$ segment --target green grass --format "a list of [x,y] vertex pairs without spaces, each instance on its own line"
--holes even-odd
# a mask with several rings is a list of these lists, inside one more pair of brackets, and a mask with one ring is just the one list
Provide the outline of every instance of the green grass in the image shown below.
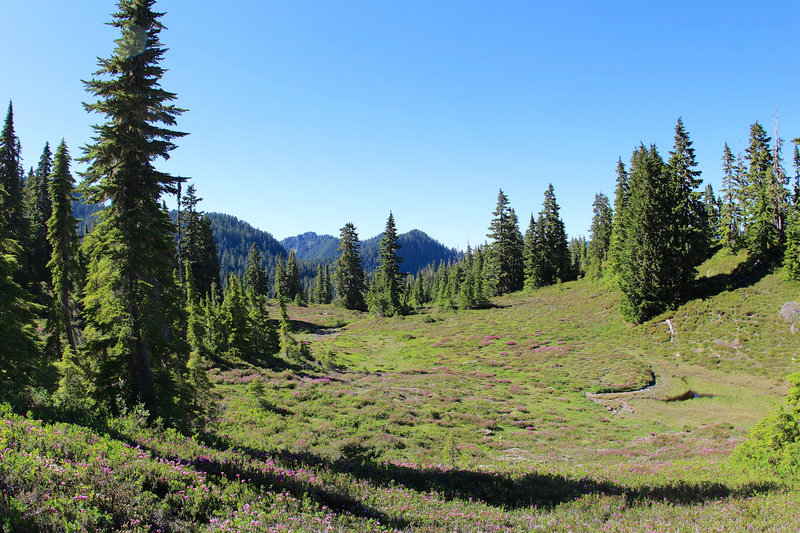
[[[147,523],[168,531],[222,530],[283,531],[490,531],[494,530],[677,531],[794,530],[800,521],[800,488],[796,481],[729,461],[730,454],[786,392],[785,376],[794,371],[797,341],[777,314],[784,302],[796,299],[798,286],[781,281],[779,273],[744,281],[731,274],[743,257],[719,254],[700,267],[699,298],[636,328],[622,321],[615,291],[585,280],[497,298],[492,309],[457,312],[428,309],[414,316],[380,319],[330,306],[289,307],[298,335],[322,364],[280,370],[244,366],[211,373],[222,402],[210,436],[202,441],[157,428],[142,427],[132,415],[96,432],[69,424],[49,424],[3,411],[0,429],[1,470],[0,529],[147,531]],[[702,396],[683,401],[665,401],[691,392]]]

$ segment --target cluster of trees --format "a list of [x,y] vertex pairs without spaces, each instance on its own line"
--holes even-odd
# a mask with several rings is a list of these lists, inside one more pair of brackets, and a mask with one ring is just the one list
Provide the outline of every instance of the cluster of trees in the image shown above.
[[[5,396],[22,401],[32,385],[49,387],[56,402],[67,408],[96,407],[115,413],[142,402],[151,415],[193,421],[206,410],[210,385],[205,376],[203,353],[219,349],[230,351],[239,348],[236,297],[229,297],[218,306],[219,270],[209,222],[196,207],[199,200],[191,186],[182,200],[187,209],[180,214],[178,242],[174,225],[161,199],[163,194],[180,194],[181,179],[155,169],[154,160],[167,157],[184,133],[173,129],[182,110],[172,103],[176,95],[161,88],[163,48],[159,39],[161,14],[152,11],[153,0],[121,0],[111,22],[121,33],[111,57],[99,60],[99,69],[84,86],[95,100],[84,107],[104,118],[81,160],[88,164],[80,190],[88,205],[101,206],[81,244],[73,211],[76,192],[67,145],[62,141],[53,156],[46,145],[37,168],[23,175],[19,139],[15,136],[13,109],[10,104],[0,140],[0,337],[6,347],[0,359],[0,388]],[[267,316],[253,311],[262,301],[249,301],[247,343],[270,344],[269,328],[261,328]],[[45,378],[56,369],[50,382]]]
[[[709,184],[700,191],[701,181],[692,144],[681,118],[675,128],[674,146],[666,163],[654,145],[647,147],[641,145],[634,150],[628,171],[620,159],[617,168],[616,196],[613,210],[604,195],[598,194],[595,199],[590,241],[587,246],[587,270],[592,276],[610,279],[618,283],[623,295],[621,311],[631,322],[641,322],[691,297],[697,265],[719,246],[733,253],[746,248],[749,254],[748,264],[768,268],[784,261],[789,278],[798,279],[794,265],[800,264],[800,235],[793,235],[790,224],[798,219],[798,194],[789,190],[789,178],[782,164],[782,141],[776,133],[774,144],[758,121],[751,126],[748,148],[736,158],[726,143],[722,156],[723,188],[718,198]],[[799,190],[800,162],[796,140],[794,192]]]

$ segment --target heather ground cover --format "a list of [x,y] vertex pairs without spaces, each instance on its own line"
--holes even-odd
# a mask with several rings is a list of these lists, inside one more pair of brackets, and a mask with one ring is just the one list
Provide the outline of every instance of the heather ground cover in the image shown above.
[[314,361],[290,361],[280,370],[245,365],[211,371],[221,406],[209,434],[191,437],[144,423],[140,413],[90,428],[42,421],[3,410],[0,431],[0,530],[242,531],[483,531],[574,530],[597,531],[793,531],[800,520],[800,491],[796,481],[731,460],[731,453],[786,390],[785,375],[796,370],[797,340],[777,314],[784,302],[796,299],[797,288],[773,273],[742,281],[734,267],[743,258],[715,257],[700,269],[699,298],[640,327],[627,326],[619,317],[615,292],[584,280],[499,298],[492,309],[461,312],[428,310],[403,318],[377,318],[326,306],[289,308],[299,338],[308,343]]

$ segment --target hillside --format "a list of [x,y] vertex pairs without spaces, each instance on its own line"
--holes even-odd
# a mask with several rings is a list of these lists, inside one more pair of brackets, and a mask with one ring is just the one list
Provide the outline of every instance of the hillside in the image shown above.
[[[415,229],[398,236],[398,240],[401,247],[397,254],[402,258],[401,272],[413,274],[419,269],[442,262],[452,262],[458,260],[461,256],[460,252],[446,247],[420,230]],[[321,235],[311,232],[282,240],[281,244],[288,250],[294,249],[299,259],[314,261],[333,263],[338,256],[338,239],[329,235]],[[384,235],[380,234],[371,238],[361,241],[361,250],[360,254],[365,272],[371,273],[377,270],[380,242]]]
[[529,530],[656,531],[791,531],[796,528],[800,491],[797,481],[749,469],[730,459],[731,452],[786,391],[785,375],[796,370],[796,339],[778,313],[783,303],[797,298],[798,286],[782,281],[779,271],[745,279],[736,277],[734,268],[743,257],[720,254],[700,267],[696,299],[639,326],[630,326],[619,317],[617,292],[585,279],[494,299],[494,308],[460,312],[429,309],[406,318],[377,318],[331,306],[289,307],[297,337],[308,342],[315,362],[289,361],[283,369],[246,366],[210,370],[221,404],[210,434],[198,439],[146,424],[136,413],[94,430],[71,424],[49,424],[1,410],[0,439],[0,530],[126,529],[274,531],[525,531]]
[[295,250],[298,259],[313,261],[315,260],[332,264],[335,260],[337,256],[338,238],[328,235],[319,235],[313,232],[307,232],[296,236],[286,238],[280,241],[283,247],[287,250]]
[[215,242],[217,246],[221,274],[232,273],[243,275],[247,265],[247,255],[254,241],[261,251],[263,259],[263,265],[267,271],[268,277],[272,278],[277,257],[287,255],[286,251],[277,239],[267,232],[256,228],[234,216],[221,213],[210,212],[206,214],[210,219]]

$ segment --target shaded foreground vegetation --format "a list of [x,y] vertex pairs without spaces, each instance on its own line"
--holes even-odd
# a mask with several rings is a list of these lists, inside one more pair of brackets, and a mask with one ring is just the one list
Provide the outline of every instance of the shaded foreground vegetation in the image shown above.
[[[800,517],[800,491],[793,476],[731,459],[731,453],[787,390],[783,377],[793,370],[796,341],[777,312],[797,289],[767,272],[753,283],[696,300],[636,328],[624,324],[618,313],[618,295],[585,280],[497,298],[492,309],[464,312],[424,310],[418,315],[379,319],[329,305],[289,308],[298,338],[308,344],[312,360],[287,360],[277,369],[235,363],[210,372],[221,404],[208,432],[191,437],[147,421],[146,414],[136,409],[117,419],[74,424],[41,422],[33,412],[24,417],[5,407],[0,414],[0,529],[50,531],[112,530],[135,531],[347,531],[640,530],[793,530]],[[741,258],[718,255],[700,268],[709,284],[732,272]],[[59,417],[43,407],[40,416]],[[690,393],[684,401],[666,401]]]

